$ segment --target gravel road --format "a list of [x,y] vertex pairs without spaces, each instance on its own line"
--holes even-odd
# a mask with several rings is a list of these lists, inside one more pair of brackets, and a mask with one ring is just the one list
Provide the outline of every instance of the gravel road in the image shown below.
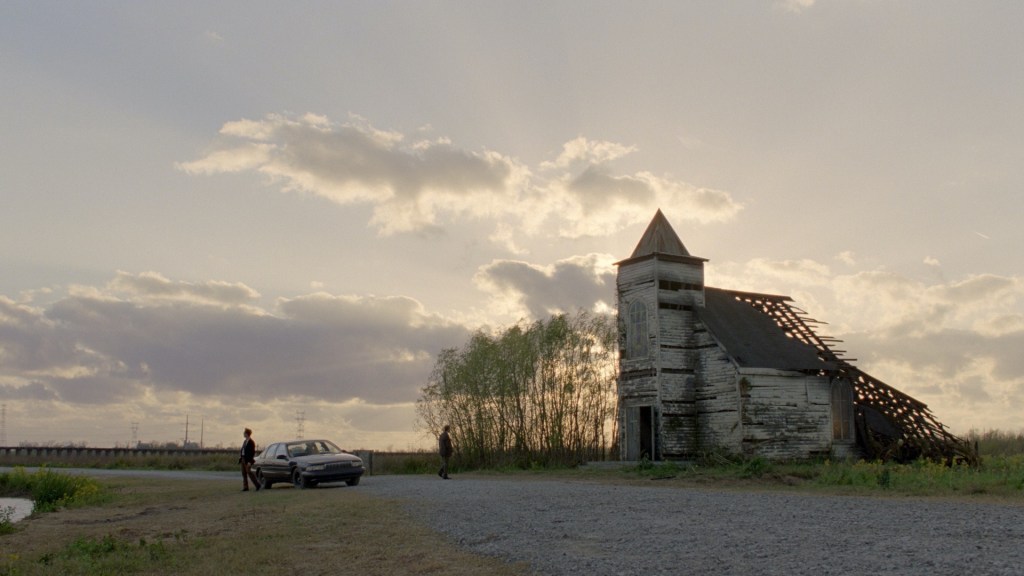
[[424,476],[375,476],[365,478],[358,490],[406,502],[410,512],[471,551],[529,564],[540,575],[586,574],[590,576],[649,574],[755,575],[892,575],[951,576],[1024,575],[1024,503],[1009,505],[892,498],[840,497],[785,493],[720,491],[663,486],[629,486],[570,481],[460,476],[448,481]]

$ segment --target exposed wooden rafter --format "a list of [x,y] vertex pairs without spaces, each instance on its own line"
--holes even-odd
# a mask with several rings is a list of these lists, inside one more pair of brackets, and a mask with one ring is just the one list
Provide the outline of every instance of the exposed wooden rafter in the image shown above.
[[[949,462],[958,461],[976,463],[978,457],[968,442],[952,434],[930,411],[925,404],[907,395],[862,371],[851,363],[855,360],[841,357],[846,351],[834,349],[831,345],[843,342],[836,338],[818,335],[810,326],[826,324],[808,317],[806,312],[792,305],[789,297],[761,294],[737,293],[737,299],[747,303],[773,319],[788,335],[816,348],[821,359],[835,369],[826,370],[850,381],[856,397],[855,403],[859,409],[862,443],[868,457],[900,460],[921,457]],[[871,424],[866,411],[871,410],[883,417],[897,432],[896,437]]]

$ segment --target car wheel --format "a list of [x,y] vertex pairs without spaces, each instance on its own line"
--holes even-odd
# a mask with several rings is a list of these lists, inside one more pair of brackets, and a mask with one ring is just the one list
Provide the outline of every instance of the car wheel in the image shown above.
[[274,483],[266,478],[263,473],[261,468],[256,471],[257,481],[259,482],[262,489],[270,489]]
[[296,488],[306,488],[310,487],[310,483],[303,478],[298,468],[293,470],[292,479],[293,483]]
[[360,477],[357,477],[346,480],[346,484],[349,486],[356,486],[358,485],[360,481]]

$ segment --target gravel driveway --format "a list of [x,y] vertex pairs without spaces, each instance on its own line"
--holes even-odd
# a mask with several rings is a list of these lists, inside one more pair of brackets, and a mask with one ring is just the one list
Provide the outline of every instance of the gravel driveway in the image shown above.
[[471,551],[529,564],[541,575],[585,574],[590,576],[650,574],[755,575],[1024,575],[1024,506],[892,498],[869,498],[761,492],[726,492],[665,486],[630,486],[571,481],[459,476],[449,481],[423,476],[375,476],[365,478],[358,490],[405,501],[412,513]]

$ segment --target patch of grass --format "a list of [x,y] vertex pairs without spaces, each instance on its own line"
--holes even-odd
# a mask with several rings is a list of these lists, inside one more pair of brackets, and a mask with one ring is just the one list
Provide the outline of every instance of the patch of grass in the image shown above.
[[186,470],[233,471],[237,469],[237,452],[229,453],[213,453],[184,455],[143,453],[112,456],[84,455],[65,455],[51,454],[34,456],[24,455],[0,455],[0,465],[11,466],[59,468],[147,469],[162,470]]
[[[373,452],[373,475],[400,474],[416,474],[435,473],[440,465],[439,456],[433,452],[420,451],[418,452],[397,452],[393,453],[381,452]],[[454,465],[451,471],[455,471]]]
[[906,464],[875,462],[836,463],[826,462],[821,465],[819,473],[813,478],[814,483],[823,487],[841,487],[860,492],[885,492],[917,496],[950,496],[987,494],[1000,497],[1018,497],[1024,494],[1024,456],[986,458],[980,466],[955,465],[951,466],[936,462],[921,460]]
[[761,459],[729,459],[719,455],[685,462],[647,462],[618,466],[613,463],[599,466],[583,466],[577,469],[550,470],[545,473],[555,476],[614,483],[635,483],[656,480],[667,486],[712,487],[716,489],[779,490],[874,496],[906,496],[952,498],[990,498],[999,500],[1024,498],[1024,455],[984,458],[980,466],[952,465],[924,460],[905,464],[858,461],[816,461],[774,462]]
[[110,533],[101,537],[85,538],[76,538],[59,551],[42,554],[36,563],[40,568],[63,574],[128,574],[149,572],[153,565],[157,564],[165,568],[174,568],[174,561],[161,541],[149,542],[141,537],[136,543],[117,538]]
[[759,457],[744,460],[741,464],[739,474],[741,478],[759,478],[771,471],[772,465],[766,460]]
[[114,574],[199,575],[239,573],[242,567],[259,567],[259,573],[306,574],[358,573],[367,575],[420,574],[519,576],[529,572],[525,567],[462,551],[445,538],[413,520],[398,502],[372,497],[358,487],[323,487],[316,490],[298,490],[285,485],[267,491],[241,493],[235,481],[114,478],[101,481],[112,498],[95,506],[70,509],[29,519],[17,532],[0,537],[0,547],[18,554],[0,554],[0,576],[29,576],[57,574],[103,575]]

